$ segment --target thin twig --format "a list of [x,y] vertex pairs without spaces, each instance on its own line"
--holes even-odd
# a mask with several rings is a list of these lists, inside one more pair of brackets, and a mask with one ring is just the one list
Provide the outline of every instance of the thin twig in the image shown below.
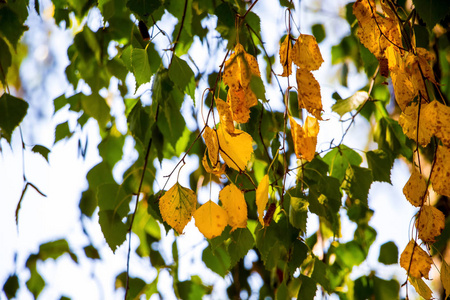
[[173,53],[169,66],[169,69],[172,63],[174,55],[175,57],[175,52],[177,44],[178,44],[184,24],[185,19],[186,15],[188,0],[185,0],[185,3],[182,18],[180,25],[180,28],[176,38],[174,42],[174,45],[172,49]]

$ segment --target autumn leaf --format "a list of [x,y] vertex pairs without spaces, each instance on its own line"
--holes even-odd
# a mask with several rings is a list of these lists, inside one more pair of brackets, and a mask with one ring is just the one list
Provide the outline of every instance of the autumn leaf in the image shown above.
[[206,125],[203,133],[203,137],[208,150],[208,155],[211,163],[214,168],[219,162],[219,157],[218,159],[219,151],[219,147],[217,135],[216,131],[207,126]]
[[441,266],[441,282],[443,287],[445,291],[445,298],[443,299],[447,299],[450,295],[450,268],[448,264],[447,264],[445,260],[443,260]]
[[241,87],[237,90],[233,89],[228,89],[227,99],[227,103],[231,108],[232,115],[232,119],[238,123],[245,123],[249,121],[250,115],[250,108],[257,104],[257,100],[256,96],[250,88],[249,85],[245,87]]
[[435,159],[435,163],[431,175],[431,181],[433,188],[438,194],[450,197],[450,148],[440,145],[439,144],[436,154]]
[[427,205],[424,205],[421,209],[418,215],[418,218],[416,222],[416,227],[418,231],[420,239],[425,242],[429,242],[434,243],[436,237],[440,235],[445,226],[445,217],[443,213],[435,207]]
[[394,91],[395,99],[401,110],[404,111],[412,101],[416,95],[414,89],[414,87],[412,83],[411,78],[404,70],[400,69],[396,72],[391,72],[391,77],[393,85]]
[[256,191],[256,203],[258,215],[258,219],[262,226],[264,227],[264,218],[263,220],[264,211],[266,207],[268,201],[269,185],[269,176],[266,174],[262,179],[260,182]]
[[247,133],[238,129],[235,129],[234,133],[230,134],[225,130],[223,125],[219,125],[217,131],[221,157],[222,157],[226,164],[230,167],[240,172],[245,170],[253,152],[252,144],[253,140],[251,136]]
[[247,205],[242,191],[238,189],[235,185],[231,183],[231,184],[222,189],[219,193],[219,198],[225,211],[227,212],[228,216],[228,223],[232,228],[231,230],[233,231],[238,228],[245,228],[247,225]]
[[232,133],[234,132],[235,126],[234,128],[232,113],[229,104],[217,97],[215,101],[218,112],[220,119],[221,124],[224,124],[225,127],[227,132],[231,134]]
[[433,263],[432,259],[412,238],[402,253],[400,257],[400,266],[406,270],[410,276],[418,278],[424,277],[424,278],[428,279],[428,274],[431,268],[431,264]]
[[295,43],[292,49],[292,61],[299,67],[306,70],[310,71],[314,70],[318,70],[322,63],[323,63],[323,59],[318,45],[316,40],[314,36],[305,34],[300,34]]
[[[408,106],[400,116],[398,122],[406,136],[413,140],[417,142],[424,147],[429,143],[431,138],[433,134],[427,128],[423,123],[424,122],[418,122],[418,113],[419,107],[417,103],[413,103],[409,106]],[[417,127],[418,123],[419,123],[419,133],[417,137]],[[426,104],[422,104],[421,106],[423,109]],[[421,117],[419,121],[423,119]]]
[[177,182],[174,186],[167,191],[159,200],[159,206],[162,218],[167,223],[173,228],[180,234],[182,233],[184,228],[191,218],[196,209],[196,205],[197,201],[195,193],[191,189],[183,187]]
[[312,73],[304,69],[297,69],[296,77],[298,89],[298,98],[299,108],[304,108],[318,119],[321,120],[322,103],[321,99],[320,86],[316,79],[314,77]]
[[203,156],[202,163],[202,164],[206,171],[207,172],[215,175],[221,177],[221,176],[226,174],[225,169],[226,171],[226,164],[220,164],[220,162],[216,162],[218,163],[214,166],[210,166],[207,159],[206,154]]
[[283,72],[280,76],[286,77],[292,74],[292,48],[291,43],[288,34],[285,39],[281,45],[279,52],[280,60],[280,62],[283,67]]
[[353,5],[353,13],[356,17],[359,22],[363,24],[365,24],[370,21],[373,17],[372,8],[376,9],[375,8],[375,1],[373,0],[357,0]]
[[227,219],[228,217],[226,211],[221,207],[212,201],[210,200],[197,209],[194,214],[195,225],[204,236],[209,239],[216,237],[221,235],[224,229],[227,225]]
[[303,127],[296,122],[294,118],[290,116],[289,118],[291,127],[291,132],[294,144],[294,150],[298,158],[304,157],[306,160],[310,161],[314,158],[315,154],[315,150],[317,142],[317,137],[319,130],[319,125],[317,119],[312,117],[308,116]]
[[432,292],[430,288],[428,286],[423,280],[422,278],[409,277],[409,280],[410,282],[413,286],[418,294],[426,300],[431,300],[432,298]]
[[450,107],[442,104],[436,100],[435,100],[425,106],[421,111],[420,122],[426,129],[440,139],[445,146],[450,147]]
[[418,207],[422,206],[428,194],[427,185],[425,178],[421,175],[415,166],[414,166],[410,177],[408,181],[403,188],[403,192],[407,200],[414,206]]

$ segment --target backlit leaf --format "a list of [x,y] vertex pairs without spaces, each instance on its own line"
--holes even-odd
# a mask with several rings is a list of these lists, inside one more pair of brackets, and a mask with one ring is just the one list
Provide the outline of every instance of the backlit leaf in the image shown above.
[[1,136],[5,138],[9,143],[11,140],[11,136],[14,130],[21,122],[25,116],[27,112],[28,107],[28,103],[21,99],[15,97],[5,92],[0,98],[0,122]]
[[[425,147],[429,143],[433,133],[428,130],[426,126],[421,122],[419,122],[419,133],[417,137],[418,113],[419,106],[415,102],[405,109],[403,113],[400,116],[398,121],[404,132],[406,136],[413,140],[418,142],[421,145]],[[422,109],[424,106],[422,103]],[[420,114],[422,115],[422,110]],[[422,117],[420,118],[422,121]]]
[[414,166],[410,177],[408,181],[403,188],[403,192],[407,200],[414,206],[418,207],[422,206],[426,199],[428,194],[427,185],[425,178],[419,172],[415,166]]
[[407,271],[409,276],[419,278],[423,277],[428,279],[428,274],[431,268],[431,264],[433,263],[432,259],[412,238],[402,253],[400,257],[400,266]]
[[370,97],[366,91],[357,91],[357,92],[348,98],[341,100],[337,100],[337,102],[332,106],[332,110],[337,113],[342,117],[344,114],[356,109]]
[[159,206],[162,218],[166,222],[180,234],[182,233],[184,228],[190,220],[196,209],[196,204],[197,202],[195,193],[191,189],[183,187],[178,182],[162,196],[159,201]]
[[88,96],[83,96],[81,99],[81,105],[86,114],[93,118],[97,120],[99,127],[104,128],[111,119],[110,112],[110,108],[103,97],[98,94],[94,93]]
[[298,98],[299,108],[304,108],[318,119],[321,120],[322,103],[319,83],[318,83],[311,72],[301,68],[297,70],[296,77],[298,89]]
[[178,56],[174,55],[172,61],[172,63],[169,69],[169,77],[182,92],[188,92],[190,97],[195,101],[195,82],[194,73],[187,63],[187,62],[179,58]]
[[230,106],[229,104],[219,98],[216,98],[215,103],[216,103],[216,107],[218,111],[220,119],[220,122],[225,126],[226,130],[230,134],[234,132],[235,126],[234,128],[233,118]]
[[268,200],[269,186],[269,177],[266,173],[260,182],[256,191],[256,202],[258,215],[258,219],[262,226],[264,227],[264,223],[263,216]]
[[199,230],[206,238],[211,239],[217,236],[220,236],[227,224],[227,212],[221,207],[215,203],[210,200],[197,209],[194,214],[195,224]]
[[252,155],[253,151],[252,143],[253,141],[249,134],[241,130],[235,129],[234,133],[230,134],[225,130],[224,126],[220,125],[217,130],[220,152],[221,156],[228,166],[238,171],[244,171]]
[[415,93],[411,78],[404,70],[401,70],[397,72],[391,72],[391,77],[393,85],[394,91],[395,99],[400,108],[404,111],[409,104],[414,98],[416,94]]
[[391,176],[391,171],[394,161],[394,159],[390,153],[382,150],[376,150],[372,151],[367,151],[366,156],[368,163],[369,167],[372,171],[374,181],[386,182],[391,183],[390,174]]
[[423,280],[422,278],[409,277],[409,281],[414,287],[417,293],[426,300],[431,300],[432,298],[432,292],[430,288],[428,286]]
[[280,76],[286,77],[292,74],[292,48],[291,43],[288,34],[280,47],[279,54],[280,58],[280,62],[283,68],[283,72]]
[[227,96],[227,102],[231,109],[233,120],[239,123],[244,123],[248,122],[250,115],[250,108],[257,104],[257,100],[256,96],[249,86],[244,87],[240,86],[238,89],[229,89]]
[[209,159],[213,167],[215,167],[219,162],[219,157],[218,159],[219,151],[219,147],[217,135],[216,131],[207,126],[206,126],[203,133],[203,137],[205,141],[206,147],[207,145]]
[[247,204],[245,200],[243,192],[237,188],[233,183],[225,187],[220,191],[219,196],[222,206],[228,215],[228,224],[232,227],[232,231],[238,228],[245,228],[247,225]]
[[431,176],[431,182],[435,191],[440,194],[445,196],[450,197],[450,148],[443,146],[439,145],[436,154],[434,167]]
[[104,236],[107,243],[113,252],[125,241],[128,228],[128,226],[122,222],[122,218],[113,210],[103,210],[98,212],[99,218],[99,223]]
[[368,195],[370,187],[372,183],[373,179],[371,170],[364,168],[352,165],[347,168],[346,175],[346,179],[343,186],[347,193],[349,197],[353,200],[359,200],[366,204],[367,204]]
[[450,148],[450,107],[442,104],[436,100],[435,100],[430,103],[422,107],[420,117],[420,125],[425,127],[429,132],[433,134],[441,140],[444,145]]
[[446,261],[444,260],[443,259],[441,266],[441,282],[443,287],[445,291],[445,298],[443,299],[447,299],[450,294],[450,268]]
[[300,34],[294,45],[292,49],[292,61],[299,67],[307,71],[318,70],[322,63],[323,63],[323,59],[321,55],[320,50],[315,37],[311,35],[304,34]]
[[443,213],[438,209],[435,206],[423,205],[418,215],[416,222],[416,227],[418,231],[420,239],[425,242],[431,242],[431,243],[435,242],[435,238],[440,235],[445,226],[445,217]]
[[211,247],[207,247],[203,250],[202,259],[206,266],[216,273],[223,277],[227,274],[230,267],[230,255],[224,247],[218,247],[214,250],[211,249]]
[[214,166],[210,166],[208,162],[208,160],[206,154],[203,156],[202,163],[202,164],[206,171],[207,172],[215,175],[221,177],[221,176],[226,174],[225,169],[226,171],[226,164],[222,164],[219,162]]
[[223,75],[223,82],[228,85],[230,89],[237,90],[241,87],[247,87],[249,86],[252,75],[260,76],[259,67],[256,58],[246,52],[241,44],[237,44],[235,47],[234,52],[230,57],[225,63],[225,67]]
[[298,159],[299,158],[303,157],[309,161],[310,161],[314,158],[317,141],[317,135],[319,131],[319,125],[317,119],[312,117],[308,116],[303,127],[296,122],[294,118],[290,116],[289,119],[291,127],[291,131],[294,144],[294,149]]
[[228,252],[231,258],[231,267],[232,267],[243,258],[247,254],[249,250],[253,248],[255,241],[252,234],[248,228],[238,228],[231,233],[231,242],[228,246]]

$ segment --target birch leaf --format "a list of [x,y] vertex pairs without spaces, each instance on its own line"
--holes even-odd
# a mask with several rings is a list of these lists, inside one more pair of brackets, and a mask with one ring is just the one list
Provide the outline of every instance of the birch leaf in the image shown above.
[[246,52],[241,44],[237,44],[235,47],[234,52],[226,62],[223,75],[223,82],[231,88],[231,89],[236,90],[240,87],[247,87],[249,86],[252,75],[260,76],[259,66],[255,57],[247,53]]
[[450,293],[450,268],[448,264],[447,264],[445,260],[442,261],[441,270],[441,279],[442,285],[445,291],[445,298],[443,299],[447,299],[449,297]]
[[234,133],[230,134],[226,131],[223,125],[219,125],[217,131],[221,157],[222,157],[226,164],[232,168],[240,172],[245,170],[253,152],[252,141],[253,141],[251,136],[245,132],[237,129],[235,129]]
[[412,238],[402,253],[400,257],[400,266],[408,272],[409,270],[409,276],[417,278],[425,277],[424,278],[428,279],[428,274],[431,268],[431,264],[433,263],[432,259]]
[[416,222],[416,227],[418,231],[420,239],[425,242],[429,242],[434,243],[436,237],[440,235],[445,226],[445,216],[440,210],[435,207],[427,205],[424,205],[421,209],[418,218]]
[[208,154],[210,161],[214,168],[218,163],[219,161],[218,154],[219,156],[219,146],[216,131],[207,126],[206,126],[204,131],[203,133],[203,137],[208,150]]
[[184,228],[191,218],[196,209],[196,205],[197,201],[195,193],[191,189],[183,187],[177,182],[174,186],[167,191],[159,200],[159,206],[162,218],[167,223],[173,228],[180,234],[182,233]]
[[320,116],[322,109],[322,105],[320,89],[320,85],[314,77],[312,73],[304,69],[297,69],[296,77],[298,89],[298,96],[299,108],[304,108],[318,119],[321,120]]
[[427,130],[433,134],[441,140],[444,145],[450,148],[450,107],[442,104],[436,100],[435,100],[425,106],[421,111],[420,118],[420,124]]
[[262,179],[260,182],[256,191],[256,203],[258,215],[258,219],[262,226],[264,227],[264,218],[263,220],[264,211],[268,202],[269,184],[269,176],[266,174]]
[[319,125],[317,119],[312,117],[308,116],[305,122],[304,128],[296,122],[294,118],[290,116],[289,118],[291,127],[291,132],[294,144],[294,150],[298,158],[303,157],[309,161],[310,161],[314,158],[317,141],[317,137],[319,130]]
[[203,157],[202,162],[202,164],[206,171],[207,172],[211,174],[213,174],[220,177],[225,174],[226,165],[225,164],[221,165],[219,161],[215,166],[210,166],[206,157],[206,153]]
[[415,166],[413,169],[411,175],[408,181],[403,188],[403,192],[407,200],[414,206],[418,207],[422,206],[428,194],[427,188],[427,184],[425,179],[419,172]]
[[[400,116],[398,121],[404,132],[406,136],[413,140],[417,142],[424,147],[429,143],[431,138],[433,134],[429,131],[425,125],[418,121],[418,112],[419,106],[415,103],[413,103],[409,106],[408,106]],[[418,122],[419,124],[419,132],[417,137],[417,128]],[[421,107],[425,108],[426,104],[422,104]]]
[[295,64],[299,67],[306,70],[310,71],[314,70],[318,70],[324,60],[323,59],[318,45],[316,40],[314,36],[305,34],[301,34],[296,41],[292,49],[292,59]]
[[247,225],[247,205],[245,201],[244,194],[234,184],[230,184],[224,188],[219,192],[219,198],[225,211],[227,212],[228,216],[228,224],[232,227],[231,232],[238,228],[245,228]]
[[292,74],[292,48],[291,43],[288,34],[285,39],[281,45],[279,52],[280,60],[280,62],[283,68],[283,72],[280,76],[286,77]]
[[235,126],[234,128],[232,113],[229,104],[217,97],[215,101],[218,112],[220,119],[221,124],[224,124],[225,127],[227,132],[231,134],[232,133],[234,132]]
[[365,102],[369,97],[368,93],[365,91],[357,91],[356,93],[349,97],[345,99],[341,100],[337,100],[337,102],[332,106],[332,110],[340,115],[341,118],[345,113],[346,113],[358,108],[361,104]]
[[197,209],[194,214],[195,225],[204,236],[209,239],[216,237],[221,235],[223,231],[227,224],[227,219],[228,217],[226,211],[221,207],[212,201],[210,200]]
[[431,181],[433,188],[438,194],[443,195],[450,197],[450,148],[440,145],[439,145],[437,150],[435,160],[435,164],[431,176]]
[[422,278],[418,278],[410,277],[409,280],[410,282],[414,287],[417,293],[426,300],[431,300],[432,298],[432,292],[430,288],[428,286],[423,280]]

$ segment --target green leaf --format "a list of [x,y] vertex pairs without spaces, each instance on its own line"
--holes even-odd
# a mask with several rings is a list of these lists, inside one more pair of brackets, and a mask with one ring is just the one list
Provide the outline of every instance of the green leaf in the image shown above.
[[17,290],[19,289],[19,282],[18,277],[15,273],[14,275],[10,275],[3,286],[3,290],[8,300],[16,297]]
[[228,273],[230,268],[231,260],[230,256],[226,250],[222,247],[218,247],[213,251],[209,245],[203,250],[202,259],[206,266],[210,269],[224,278]]
[[449,4],[447,0],[435,0],[431,1],[427,0],[413,0],[416,10],[419,15],[427,25],[428,29],[431,31],[437,23],[438,23],[450,14],[450,8]]
[[183,134],[183,130],[180,130],[180,128],[184,128],[186,125],[185,121],[180,111],[174,103],[175,101],[169,98],[166,102],[160,109],[157,122],[158,127],[160,131],[164,137],[164,140],[170,142],[175,149],[177,144],[177,143]]
[[50,152],[50,150],[44,146],[40,145],[36,145],[32,148],[32,152],[37,153],[43,156],[48,163],[48,155]]
[[374,280],[374,289],[375,299],[379,300],[388,299],[399,299],[400,285],[397,280],[393,279],[389,280],[385,280],[375,276],[373,280]]
[[140,296],[144,294],[146,290],[146,283],[141,278],[129,277],[127,281],[127,276],[126,272],[123,272],[116,277],[116,280],[115,285],[116,289],[121,288],[125,288],[128,286],[129,289],[128,294],[126,300],[139,299],[140,299]]
[[289,214],[289,221],[293,227],[299,229],[304,233],[306,233],[307,221],[307,217],[309,202],[306,200],[301,198],[295,197],[291,197],[290,199]]
[[378,149],[382,149],[386,152],[391,152],[394,158],[400,155],[402,155],[409,160],[412,158],[411,141],[405,136],[401,127],[398,122],[390,118],[382,117],[376,124],[374,130],[374,141],[378,143]]
[[100,128],[105,128],[107,124],[111,119],[110,112],[110,108],[107,104],[104,98],[99,95],[95,93],[81,98],[81,105],[86,114],[96,119]]
[[[20,38],[23,34],[23,33],[29,28],[23,25],[28,13],[25,9],[25,12],[26,15],[20,16],[13,10],[9,6],[5,6],[0,9],[0,33],[5,36],[15,49]],[[24,5],[22,3],[18,5]]]
[[150,114],[148,113],[148,109],[143,107],[141,101],[138,101],[131,111],[127,119],[131,133],[134,138],[139,140],[143,145],[147,145],[148,142],[152,135],[152,131],[150,130],[153,124],[154,118],[150,117]]
[[286,281],[284,279],[283,281],[278,287],[276,291],[275,298],[275,300],[280,300],[289,299],[288,293],[288,289],[286,285]]
[[169,77],[175,84],[181,92],[188,92],[189,96],[195,101],[195,78],[194,73],[187,63],[187,62],[179,58],[178,56],[174,55],[172,59],[172,63],[169,68]]
[[368,169],[350,165],[347,169],[346,175],[346,179],[343,187],[346,191],[349,197],[354,201],[358,200],[367,205],[369,189],[373,181],[372,171]]
[[[153,43],[148,43],[144,49],[136,48],[131,48],[131,63],[132,69],[136,79],[136,90],[141,85],[145,83],[150,82],[152,75],[156,72],[160,65],[161,61],[159,55],[154,48]],[[124,59],[124,63],[126,64]]]
[[98,204],[100,211],[107,210],[111,210],[121,218],[123,218],[127,215],[130,210],[129,204],[131,200],[131,196],[126,193],[122,187],[115,183],[108,183],[98,186],[97,190],[97,194]]
[[325,38],[326,36],[325,29],[323,24],[314,24],[311,29],[313,34],[316,39],[317,43],[321,43]]
[[105,137],[103,139],[98,146],[99,153],[102,158],[106,162],[112,167],[120,160],[122,159],[123,151],[122,151],[125,140],[125,136],[121,135],[114,127],[109,132],[109,134]]
[[380,262],[387,265],[396,264],[398,263],[398,249],[395,243],[391,241],[380,246],[380,250],[378,260]]
[[100,259],[100,256],[98,251],[93,245],[89,245],[83,248],[86,257],[93,259]]
[[39,273],[36,268],[36,266],[33,267],[35,268],[30,268],[30,277],[26,283],[28,289],[33,295],[36,300],[42,291],[45,286],[45,282],[42,277]]
[[0,82],[2,82],[4,86],[5,85],[7,76],[8,68],[11,66],[12,58],[9,48],[8,44],[3,40],[5,39],[0,38],[0,53],[2,54],[0,57]]
[[391,183],[391,178],[390,178],[392,166],[393,166],[394,160],[390,154],[390,153],[386,152],[382,150],[375,150],[373,151],[367,151],[366,155],[369,167],[372,171],[374,181],[378,181]]
[[128,0],[126,5],[133,13],[137,14],[140,18],[144,20],[149,19],[147,18],[162,5],[161,0],[154,0],[150,1],[144,0]]
[[189,280],[183,281],[176,284],[180,299],[193,300],[202,299],[203,297],[206,293],[207,289],[205,285],[202,282],[199,276],[192,276]]
[[265,102],[267,102],[267,100],[265,96],[265,88],[264,84],[262,80],[259,76],[252,76],[250,83],[250,87],[251,89],[255,94],[257,98],[262,100]]
[[247,254],[249,250],[253,248],[255,242],[253,236],[248,228],[238,228],[231,233],[231,242],[228,247],[228,252],[230,256],[231,260],[230,262],[230,266],[233,266],[239,261]]
[[6,93],[4,93],[0,98],[0,127],[1,131],[0,133],[0,137],[4,137],[10,144],[11,140],[11,137],[14,130],[21,122],[25,116],[27,112],[28,107],[28,103],[23,100]]
[[103,210],[98,212],[100,226],[107,243],[113,252],[126,240],[126,236],[128,228],[122,221],[120,216],[112,210]]
[[336,259],[343,265],[350,269],[354,266],[358,266],[364,261],[366,256],[363,250],[359,244],[355,241],[351,241],[343,244],[339,244],[335,251],[336,255]]
[[362,104],[369,99],[369,94],[365,91],[357,91],[356,93],[349,97],[345,99],[341,100],[337,100],[335,104],[332,106],[332,110],[340,115],[341,119],[344,114],[345,114],[352,111],[352,110],[356,109]]
[[66,253],[68,253],[71,257],[74,262],[78,262],[78,260],[76,256],[70,249],[68,243],[65,239],[62,239],[54,241],[43,244],[40,245],[39,250],[39,258],[43,261],[48,260],[46,259],[51,258],[55,260],[62,255]]
[[299,300],[313,300],[315,296],[317,289],[317,285],[315,280],[309,277],[302,274],[300,276],[301,281],[301,285],[297,298]]
[[298,239],[294,240],[291,246],[291,252],[290,258],[288,262],[288,266],[290,273],[291,277],[294,273],[301,265],[306,258],[308,254],[308,248],[305,243],[304,243]]
[[114,16],[115,12],[115,1],[113,0],[98,0],[98,7],[103,17],[104,21],[105,22],[109,20],[110,18]]
[[311,277],[313,279],[323,287],[326,291],[330,292],[330,285],[328,272],[328,266],[317,257],[315,257],[314,264],[314,269],[312,274]]
[[335,148],[326,154],[322,159],[329,165],[330,169],[330,176],[337,178],[341,182],[343,181],[347,169],[350,165],[359,166],[362,162],[362,158],[358,153],[344,145],[341,145],[337,148]]

